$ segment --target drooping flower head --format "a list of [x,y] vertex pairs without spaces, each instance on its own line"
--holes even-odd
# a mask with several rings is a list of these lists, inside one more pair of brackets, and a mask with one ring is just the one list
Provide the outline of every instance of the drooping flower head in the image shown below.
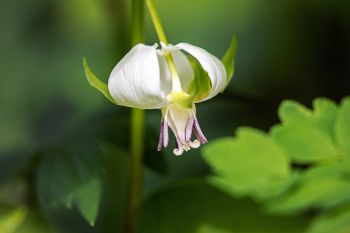
[[[114,68],[109,77],[108,86],[99,79],[89,68],[86,59],[82,60],[88,82],[114,104],[143,109],[161,109],[162,117],[158,147],[158,151],[168,146],[169,139],[168,128],[169,126],[175,135],[177,147],[173,151],[175,155],[180,155],[185,151],[196,148],[207,142],[197,120],[195,104],[209,99],[222,92],[231,79],[234,73],[234,57],[237,46],[237,40],[233,36],[230,46],[221,61],[213,55],[201,48],[185,43],[181,43],[174,46],[168,43],[158,14],[152,0],[145,0],[146,4],[161,45],[159,49],[157,44],[150,46],[140,43],[135,45],[120,61]],[[136,33],[133,42],[140,42],[142,36]]]
[[[136,108],[145,109],[161,109],[162,115],[158,148],[160,150],[168,146],[169,139],[168,126],[175,135],[177,147],[172,151],[176,155],[180,155],[185,151],[198,147],[208,141],[202,132],[197,119],[195,104],[209,99],[215,96],[225,88],[233,73],[232,65],[225,68],[224,64],[216,57],[203,49],[186,43],[181,43],[174,46],[161,43],[161,48],[156,44],[152,46],[142,44],[138,44],[131,49],[120,61],[111,72],[108,83],[109,96],[119,105]],[[234,49],[231,48],[236,43],[232,43],[227,55],[230,64],[232,64]]]

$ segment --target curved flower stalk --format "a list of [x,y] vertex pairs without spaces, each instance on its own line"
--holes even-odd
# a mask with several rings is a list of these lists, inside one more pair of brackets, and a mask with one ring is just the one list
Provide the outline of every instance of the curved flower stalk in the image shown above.
[[212,98],[225,89],[233,74],[233,59],[237,42],[234,37],[231,44],[222,61],[203,49],[186,43],[181,43],[174,46],[162,43],[159,49],[157,44],[150,46],[142,44],[138,44],[131,49],[118,63],[111,72],[107,86],[96,77],[88,67],[85,59],[84,64],[87,77],[91,85],[92,85],[104,94],[109,100],[118,105],[143,109],[161,109],[162,115],[158,148],[160,150],[168,146],[169,138],[168,128],[170,127],[175,136],[177,147],[172,151],[176,155],[180,155],[185,151],[196,148],[208,141],[200,128],[196,114],[195,104]]

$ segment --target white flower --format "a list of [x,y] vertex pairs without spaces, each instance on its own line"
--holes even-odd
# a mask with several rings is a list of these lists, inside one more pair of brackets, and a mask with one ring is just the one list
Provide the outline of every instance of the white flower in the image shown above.
[[[175,155],[180,155],[191,148],[197,148],[202,144],[206,143],[207,141],[199,126],[196,114],[195,103],[207,100],[213,97],[223,90],[226,86],[228,81],[225,68],[221,61],[217,58],[203,49],[186,43],[181,43],[174,46],[171,45],[167,46],[162,43],[162,49],[157,49],[158,45],[148,46],[143,44],[139,44],[133,47],[121,60],[115,67],[110,75],[108,83],[108,89],[111,96],[117,104],[129,107],[145,109],[161,109],[162,113],[162,118],[158,150],[167,147],[168,143],[168,125],[176,136],[177,148],[173,150]],[[196,136],[196,140],[192,140],[192,132]]]

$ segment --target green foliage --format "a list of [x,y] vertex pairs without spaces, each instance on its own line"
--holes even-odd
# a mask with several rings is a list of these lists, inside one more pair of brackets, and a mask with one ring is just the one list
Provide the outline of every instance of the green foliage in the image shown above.
[[248,199],[235,199],[220,191],[203,181],[187,181],[169,186],[161,190],[152,196],[145,202],[141,216],[140,228],[139,232],[146,233],[170,233],[174,232],[209,233],[278,233],[282,232],[289,233],[298,233],[303,232],[308,223],[308,219],[301,217],[280,217],[272,216],[262,213],[258,206]]
[[334,124],[335,118],[337,114],[337,108],[336,104],[332,101],[324,98],[318,98],[313,101],[313,105],[314,111],[308,109],[302,105],[296,102],[291,100],[287,100],[283,101],[278,111],[281,122],[285,125],[297,125],[308,126],[321,131],[327,135],[333,138]]
[[313,104],[314,108],[313,112],[300,104],[289,100],[283,102],[279,110],[279,115],[283,124],[277,126],[272,129],[271,133],[275,140],[281,144],[289,154],[294,161],[300,163],[305,163],[320,162],[323,160],[336,160],[338,155],[334,143],[334,138],[333,133],[335,117],[337,113],[337,107],[332,101],[321,98],[315,100]]
[[75,203],[81,213],[90,224],[93,225],[97,215],[101,192],[101,176],[103,172],[105,162],[104,153],[96,143],[85,143],[87,144],[78,145],[71,149],[66,151],[56,152],[45,156],[42,160],[39,166],[38,177],[38,190],[40,203],[48,208],[59,205],[64,205],[69,208]]
[[277,200],[271,203],[269,210],[274,212],[285,213],[297,212],[309,209],[309,208],[322,209],[329,209],[350,201],[350,181],[348,178],[350,175],[349,160],[343,160],[345,161],[325,165],[312,167],[305,171],[298,184],[298,186],[283,195]]
[[311,182],[301,182],[300,186],[294,191],[292,191],[284,196],[281,197],[282,200],[278,201],[269,207],[270,211],[281,213],[291,213],[312,208],[327,208],[335,206],[343,202],[350,200],[349,196],[350,190],[349,181],[338,180],[333,178],[325,178],[323,179],[317,179]]
[[87,79],[90,85],[95,88],[100,92],[109,100],[114,104],[117,104],[115,100],[112,97],[109,92],[107,85],[98,78],[92,71],[89,67],[86,58],[83,58],[83,66],[85,73]]
[[236,36],[232,37],[230,45],[222,59],[222,63],[224,64],[227,76],[227,84],[230,82],[234,75],[235,67],[235,56],[238,42]]
[[237,132],[237,138],[226,138],[215,141],[206,146],[203,151],[204,157],[218,176],[211,177],[211,182],[220,186],[226,188],[239,195],[250,194],[257,197],[261,197],[269,195],[290,178],[290,170],[288,162],[288,156],[281,146],[268,137],[261,131],[249,128],[240,128]]
[[235,197],[249,196],[261,201],[266,211],[281,214],[302,214],[315,209],[319,215],[314,221],[308,232],[317,233],[340,232],[348,232],[349,209],[341,210],[342,214],[329,214],[350,203],[350,155],[349,151],[350,137],[350,98],[345,98],[339,107],[331,101],[320,97],[313,102],[314,111],[310,110],[296,102],[287,100],[282,103],[278,113],[282,123],[275,126],[266,134],[256,130],[244,128],[238,128],[236,138],[224,138],[211,142],[202,150],[203,156],[212,169],[214,173],[208,177],[210,183]]
[[337,153],[335,148],[332,142],[330,137],[321,131],[316,129],[309,125],[295,124],[297,125],[290,125],[286,124],[281,126],[275,127],[271,132],[273,137],[277,142],[281,144],[283,148],[287,151],[293,161],[300,163],[305,163],[318,162],[323,160],[336,159],[337,157]]
[[337,142],[341,148],[342,150],[341,149],[342,152],[347,154],[347,156],[350,156],[350,105],[350,97],[348,97],[343,100],[340,106],[337,120],[335,128],[336,138]]
[[312,223],[307,233],[346,233],[350,232],[350,206],[346,205],[334,210],[327,212],[324,213],[317,217]]
[[88,182],[77,189],[73,195],[75,195],[75,201],[78,208],[81,213],[86,220],[92,225],[94,225],[95,220],[97,216],[99,204],[100,197],[101,193],[101,189],[102,189],[100,180],[98,178],[94,178]]

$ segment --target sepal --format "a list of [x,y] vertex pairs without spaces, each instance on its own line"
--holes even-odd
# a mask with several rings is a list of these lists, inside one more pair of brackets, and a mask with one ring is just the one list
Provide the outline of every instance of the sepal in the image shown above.
[[95,88],[105,96],[108,100],[117,105],[117,103],[112,97],[109,92],[107,85],[98,78],[92,71],[89,67],[87,61],[87,60],[84,56],[83,60],[83,64],[84,70],[87,80],[91,86]]
[[236,36],[233,36],[231,40],[231,41],[230,45],[225,54],[221,60],[225,68],[227,76],[227,81],[226,85],[223,89],[222,91],[224,90],[233,77],[235,69],[235,58],[237,47],[238,42]]

